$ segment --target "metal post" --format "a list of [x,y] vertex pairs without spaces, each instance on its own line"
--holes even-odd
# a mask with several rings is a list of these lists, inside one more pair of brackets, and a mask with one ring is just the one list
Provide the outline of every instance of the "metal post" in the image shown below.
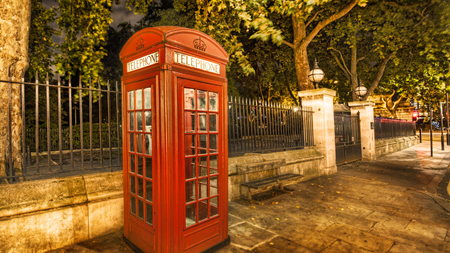
[[447,145],[450,145],[449,130],[449,114],[448,97],[447,86],[447,82],[445,82],[446,98],[446,111],[447,127],[447,131],[446,135],[447,139]]
[[422,129],[419,129],[419,131],[420,143],[422,143]]
[[431,157],[433,157],[433,134],[432,127],[433,113],[433,109],[431,106],[430,113],[430,143]]
[[444,140],[444,136],[443,129],[444,128],[443,123],[443,112],[442,103],[440,103],[440,119],[441,135],[441,149],[444,150],[445,150]]

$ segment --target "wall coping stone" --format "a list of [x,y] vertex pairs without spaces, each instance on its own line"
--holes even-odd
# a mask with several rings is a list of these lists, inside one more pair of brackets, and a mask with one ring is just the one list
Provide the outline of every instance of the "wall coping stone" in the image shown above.
[[325,95],[336,96],[336,91],[331,89],[323,88],[319,88],[321,89],[313,89],[309,90],[301,91],[298,92],[298,96],[302,98],[304,97],[320,95]]

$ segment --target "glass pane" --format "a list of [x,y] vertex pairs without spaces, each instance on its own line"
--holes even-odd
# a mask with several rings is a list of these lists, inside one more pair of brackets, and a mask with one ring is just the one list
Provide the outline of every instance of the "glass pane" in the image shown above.
[[210,217],[212,217],[218,215],[218,197],[215,197],[210,199]]
[[138,110],[142,109],[142,90],[136,90],[136,109]]
[[208,218],[208,200],[203,200],[205,201],[200,201],[198,204],[198,218],[199,222]]
[[151,88],[145,88],[144,91],[144,109],[151,109]]
[[209,157],[210,162],[209,167],[209,171],[210,175],[218,174],[218,168],[217,170],[218,166],[217,168],[218,162],[218,156],[216,155],[212,156]]
[[214,92],[209,92],[209,111],[216,111],[217,113],[218,109],[218,94]]
[[130,112],[129,115],[129,129],[130,131],[134,131],[134,112]]
[[186,182],[186,203],[188,203],[196,200],[196,182],[195,180],[193,181]]
[[195,132],[195,112],[185,112],[185,131],[186,133],[190,133]]
[[193,89],[189,89],[185,88],[184,90],[185,98],[185,109],[195,109],[195,90]]
[[128,109],[130,110],[134,110],[134,91],[129,91],[128,94]]
[[152,154],[152,135],[150,134],[145,134],[145,155],[147,155],[151,156]]
[[217,150],[217,135],[215,134],[213,134],[209,136],[210,138],[209,143],[210,153],[215,153],[219,152]]
[[130,152],[134,152],[134,134],[132,133],[130,133],[129,138],[130,142],[129,140],[130,146]]
[[196,147],[195,142],[196,144],[195,137],[197,136],[193,135],[185,135],[185,156],[191,156],[196,154],[195,147]]
[[136,118],[137,123],[136,121],[137,126],[136,127],[136,131],[142,131],[143,129],[142,114],[142,112],[140,111],[138,112],[136,112],[136,116],[137,120]]
[[142,141],[143,137],[143,134],[137,134],[137,153],[138,153],[142,154],[143,152],[143,145]]
[[136,213],[136,206],[135,197],[131,196],[130,197],[130,203],[131,201],[130,205],[131,209],[131,213],[135,215]]
[[188,227],[196,223],[196,203],[194,203],[194,204],[186,206],[186,227]]
[[152,177],[152,158],[147,158],[146,156],[145,161],[145,167],[146,167],[145,171],[145,175],[146,177],[151,179]]
[[152,182],[147,180],[146,181],[146,200],[150,201],[151,202],[153,201],[152,190],[153,189],[152,186]]
[[190,157],[192,158],[186,158],[185,161],[185,176],[186,180],[188,179],[195,178],[196,176],[196,164],[195,162],[196,158],[194,157]]
[[146,221],[148,224],[153,225],[153,210],[152,205],[151,205],[147,203],[146,204]]
[[206,154],[207,152],[207,135],[199,135],[199,145],[198,143],[199,154]]
[[208,167],[207,162],[207,157],[203,156],[205,157],[200,157],[198,158],[199,162],[199,175],[200,177],[207,176],[207,165]]
[[131,173],[135,173],[135,155],[131,154],[130,155],[130,160],[129,158],[130,162],[130,169]]
[[130,176],[130,192],[134,194],[135,194],[136,190],[135,192],[135,176],[131,175]]
[[137,156],[137,163],[138,161],[137,166],[138,168],[137,173],[142,176],[143,174],[143,157],[141,156]]
[[138,183],[138,195],[139,197],[143,197],[143,179],[138,177],[137,179]]
[[203,199],[208,197],[208,179],[206,178],[199,180],[199,199]]
[[202,113],[200,114],[199,115],[199,131],[201,131],[206,132],[207,130],[206,113]]
[[211,177],[210,180],[210,196],[213,196],[218,194],[218,177]]
[[145,131],[147,132],[151,132],[152,130],[151,112],[152,111],[146,111],[145,114]]
[[138,199],[138,218],[142,219],[143,221],[144,217],[144,204],[142,200]]
[[207,108],[206,101],[207,91],[197,90],[197,99],[198,109],[196,110],[206,110]]
[[210,114],[209,117],[209,131],[217,131],[217,114]]

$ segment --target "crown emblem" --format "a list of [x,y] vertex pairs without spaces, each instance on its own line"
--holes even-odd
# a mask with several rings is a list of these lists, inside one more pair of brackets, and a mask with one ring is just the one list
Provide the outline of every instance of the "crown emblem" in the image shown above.
[[136,44],[136,50],[139,50],[143,48],[144,46],[145,39],[144,41],[144,39],[140,37],[137,41]]
[[202,51],[205,51],[207,47],[204,41],[201,40],[201,37],[198,37],[200,38],[194,40],[193,42],[194,44],[194,48]]

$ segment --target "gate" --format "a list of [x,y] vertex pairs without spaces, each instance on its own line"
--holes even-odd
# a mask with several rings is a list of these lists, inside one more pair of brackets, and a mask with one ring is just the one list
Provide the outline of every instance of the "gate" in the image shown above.
[[335,123],[336,159],[336,164],[339,165],[360,160],[362,156],[361,153],[361,143],[360,124],[359,113],[355,116],[347,114],[335,113],[334,117]]

